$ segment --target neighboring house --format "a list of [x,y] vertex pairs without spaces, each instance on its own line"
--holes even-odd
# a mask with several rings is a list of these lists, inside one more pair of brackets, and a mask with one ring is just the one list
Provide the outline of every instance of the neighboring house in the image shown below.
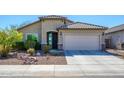
[[106,31],[105,30],[106,40],[105,39],[106,42],[106,47],[109,48],[115,48],[120,49],[124,48],[124,24],[117,26],[111,28]]
[[45,45],[51,45],[53,49],[73,50],[101,50],[104,43],[103,36],[104,31],[108,29],[107,28],[102,26],[91,24],[78,22],[74,22],[70,20],[65,17],[61,16],[52,15],[48,16],[40,17],[38,21],[32,23],[18,29],[18,31],[22,32],[24,36],[24,42],[27,38],[29,34],[30,35],[32,34],[36,36],[38,41],[40,42],[42,47]]

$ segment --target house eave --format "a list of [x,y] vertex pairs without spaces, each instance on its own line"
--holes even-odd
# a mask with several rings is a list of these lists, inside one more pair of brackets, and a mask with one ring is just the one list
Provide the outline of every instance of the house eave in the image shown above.
[[124,31],[124,29],[120,29],[122,30],[113,31],[109,32],[105,32],[105,34],[117,33],[118,32]]
[[59,28],[56,30],[107,30],[107,28]]
[[36,20],[38,21],[33,22],[21,27],[17,28],[17,31],[19,31],[24,28],[34,24],[40,22],[40,20]]

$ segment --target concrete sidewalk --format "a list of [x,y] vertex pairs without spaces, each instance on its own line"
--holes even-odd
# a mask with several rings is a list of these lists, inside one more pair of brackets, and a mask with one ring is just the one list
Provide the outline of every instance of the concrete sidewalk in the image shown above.
[[0,77],[30,77],[28,78],[33,77],[48,77],[46,78],[53,77],[80,77],[84,76],[83,72],[81,70],[78,66],[74,65],[0,65]]
[[10,77],[17,78],[21,77],[28,78],[46,78],[44,77],[48,78],[53,77],[51,78],[58,77],[71,77],[69,78],[78,77],[91,77],[89,78],[96,77],[124,77],[124,70],[123,68],[124,66],[120,66],[119,64],[119,67],[122,67],[117,69],[111,67],[108,69],[104,68],[104,66],[102,67],[99,65],[86,65],[88,66],[82,65],[0,65],[0,77],[7,78],[7,77],[12,78]]

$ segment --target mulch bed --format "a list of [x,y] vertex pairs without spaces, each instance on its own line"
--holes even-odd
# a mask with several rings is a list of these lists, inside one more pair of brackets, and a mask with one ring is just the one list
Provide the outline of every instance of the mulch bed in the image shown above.
[[[38,60],[37,64],[32,64],[35,65],[66,65],[67,63],[66,59],[64,55],[64,53],[59,54],[61,55],[55,56],[48,54],[44,54],[41,56],[37,56],[37,60]],[[0,65],[24,65],[22,60],[19,60],[15,57],[7,57],[9,58],[4,58],[0,59]]]

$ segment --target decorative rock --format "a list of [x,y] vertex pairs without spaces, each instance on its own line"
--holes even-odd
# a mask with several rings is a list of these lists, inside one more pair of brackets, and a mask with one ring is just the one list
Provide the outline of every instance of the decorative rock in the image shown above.
[[36,56],[40,56],[41,55],[38,51],[36,54]]
[[30,57],[28,58],[35,60],[33,61],[37,61],[37,58],[35,57]]

